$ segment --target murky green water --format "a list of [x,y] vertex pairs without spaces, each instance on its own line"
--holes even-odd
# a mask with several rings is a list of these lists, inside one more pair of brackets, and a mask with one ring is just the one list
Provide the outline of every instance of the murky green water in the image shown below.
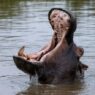
[[[33,0],[1,0],[0,3],[0,95],[94,95],[95,91],[95,40],[95,0],[57,0],[42,0],[44,1],[38,0],[39,1]],[[60,85],[56,86],[52,85],[39,85],[36,80],[36,78],[33,78],[30,82],[28,75],[27,75],[21,71],[16,68],[12,59],[12,56],[15,55],[18,50],[22,45],[26,45],[26,50],[28,53],[33,52],[38,50],[51,38],[52,32],[51,28],[48,22],[48,18],[47,15],[49,10],[54,7],[60,7],[64,9],[67,9],[71,11],[76,15],[78,22],[78,27],[74,38],[77,45],[81,46],[85,49],[85,53],[81,60],[82,60],[82,62],[88,65],[89,65],[89,69],[86,71],[84,79],[75,83],[64,85]]]

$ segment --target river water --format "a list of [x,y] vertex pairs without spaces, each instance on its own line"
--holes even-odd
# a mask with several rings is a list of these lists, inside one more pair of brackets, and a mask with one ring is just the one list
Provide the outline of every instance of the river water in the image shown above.
[[[57,0],[29,0],[1,0],[0,3],[0,95],[94,95],[95,91],[95,40],[95,0]],[[51,39],[52,31],[51,27],[48,21],[48,11],[54,7],[58,7],[72,11],[77,18],[77,22],[78,26],[76,31],[75,33],[74,40],[77,45],[83,47],[85,51],[84,55],[81,59],[81,61],[89,66],[88,70],[85,73],[84,79],[75,83],[63,85],[56,85],[58,86],[52,85],[42,85],[37,83],[37,78],[35,77],[30,81],[28,75],[17,69],[13,61],[12,56],[16,54],[18,50],[22,45],[26,46],[26,52],[28,53],[37,51],[45,44]]]

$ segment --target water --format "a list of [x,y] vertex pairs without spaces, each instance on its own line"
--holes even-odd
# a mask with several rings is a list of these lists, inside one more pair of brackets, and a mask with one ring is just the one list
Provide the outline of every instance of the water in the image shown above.
[[[63,1],[57,0],[42,0],[44,1],[38,0],[39,1],[33,0],[1,0],[0,3],[0,95],[94,95],[95,91],[95,64],[95,22],[95,1],[93,0],[61,0]],[[45,44],[51,39],[52,32],[50,24],[49,25],[47,14],[48,16],[48,11],[54,7],[60,7],[64,9],[67,9],[73,12],[76,16],[78,21],[77,20],[78,25],[74,38],[76,44],[83,47],[85,51],[84,55],[81,59],[83,63],[87,64],[90,68],[86,71],[84,79],[78,82],[70,84],[64,85],[60,85],[56,86],[52,85],[42,85],[38,84],[36,78],[33,78],[30,82],[28,75],[17,69],[13,61],[12,56],[16,54],[19,48],[24,45],[26,46],[26,52],[28,53],[37,51]]]

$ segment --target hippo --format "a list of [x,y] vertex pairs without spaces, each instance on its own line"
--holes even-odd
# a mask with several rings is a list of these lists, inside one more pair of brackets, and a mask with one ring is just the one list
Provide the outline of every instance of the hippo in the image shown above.
[[52,28],[54,32],[52,37],[51,41],[38,52],[37,53],[27,54],[24,51],[24,47],[23,47],[18,51],[18,55],[17,56],[13,56],[13,59],[17,67],[24,72],[30,75],[31,76],[37,75],[39,83],[46,84],[59,84],[61,83],[73,81],[84,73],[84,69],[85,71],[88,67],[88,66],[84,64],[80,61],[80,57],[83,55],[84,51],[84,49],[80,47],[77,47],[73,40],[74,34],[75,31],[77,26],[76,19],[72,14],[72,13],[69,12],[60,8],[52,8],[49,12],[48,14],[48,18]]

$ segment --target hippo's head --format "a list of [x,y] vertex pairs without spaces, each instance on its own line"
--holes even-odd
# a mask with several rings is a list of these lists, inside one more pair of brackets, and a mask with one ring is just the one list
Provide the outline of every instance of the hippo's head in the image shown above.
[[55,31],[53,32],[56,32],[60,35],[58,36],[62,36],[62,32],[67,31],[68,32],[66,37],[68,44],[72,43],[73,41],[73,35],[75,31],[77,26],[76,23],[76,18],[69,12],[60,8],[53,8],[49,11],[48,16],[48,18],[53,30]]

